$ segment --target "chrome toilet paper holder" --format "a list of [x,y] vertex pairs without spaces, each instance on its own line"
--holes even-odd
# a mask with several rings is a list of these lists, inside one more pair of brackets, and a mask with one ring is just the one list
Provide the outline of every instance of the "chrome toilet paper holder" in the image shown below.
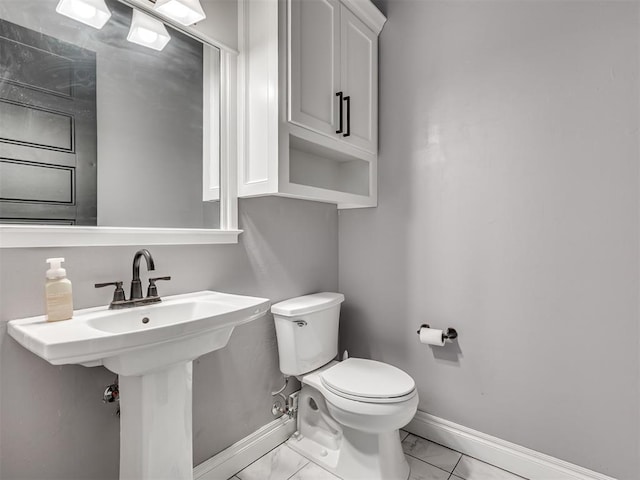
[[[457,331],[453,328],[447,328],[447,329],[443,331],[442,337],[442,341],[447,340],[451,341],[457,339],[458,335]],[[419,335],[422,328],[431,328],[429,324],[422,324],[417,331],[418,336]]]

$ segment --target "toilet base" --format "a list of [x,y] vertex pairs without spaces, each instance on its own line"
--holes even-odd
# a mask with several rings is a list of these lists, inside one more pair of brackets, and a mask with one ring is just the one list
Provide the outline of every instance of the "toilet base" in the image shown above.
[[410,469],[402,450],[398,430],[376,434],[372,434],[354,430],[347,427],[342,427],[342,437],[338,449],[328,448],[297,432],[285,443],[291,448],[344,480],[408,480]]
[[[298,396],[297,431],[286,443],[291,448],[325,469],[344,480],[408,480],[410,468],[402,449],[398,428],[404,426],[415,413],[417,406],[417,395],[411,396],[408,401],[397,403],[365,404],[351,400],[337,401],[336,396],[324,389],[318,370],[301,378],[302,387]],[[326,368],[331,368],[332,364],[328,364]]]

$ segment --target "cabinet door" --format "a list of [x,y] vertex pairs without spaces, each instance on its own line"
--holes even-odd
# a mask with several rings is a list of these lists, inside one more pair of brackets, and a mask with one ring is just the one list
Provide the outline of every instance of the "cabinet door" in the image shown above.
[[349,143],[373,153],[377,153],[377,116],[378,62],[377,53],[378,39],[376,34],[372,31],[349,10],[344,5],[341,9],[341,84],[345,95],[349,97],[348,104],[345,104],[345,118],[349,116],[348,127],[348,136],[342,137]]
[[288,0],[288,69],[289,73],[288,84],[289,99],[288,104],[288,121],[326,135],[336,136],[337,110],[340,104],[337,95],[340,79],[339,69],[340,65],[340,25],[339,21],[340,5],[338,0]]

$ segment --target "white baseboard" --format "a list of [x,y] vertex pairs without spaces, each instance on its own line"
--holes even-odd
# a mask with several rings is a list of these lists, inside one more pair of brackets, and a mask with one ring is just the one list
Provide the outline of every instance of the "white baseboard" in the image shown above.
[[[420,411],[418,411],[414,418],[404,429],[410,433],[420,436],[485,462],[532,480],[617,480],[611,477],[486,434]],[[289,438],[296,430],[296,420],[282,417],[268,424],[194,468],[194,480],[226,480]]]
[[471,429],[423,412],[418,410],[416,417],[403,429],[411,433],[425,438],[485,462],[532,480],[616,480],[613,478],[515,444]]
[[273,421],[214,456],[194,468],[193,475],[194,480],[226,480],[268,452],[282,443],[294,433],[296,428],[296,421],[285,416]]

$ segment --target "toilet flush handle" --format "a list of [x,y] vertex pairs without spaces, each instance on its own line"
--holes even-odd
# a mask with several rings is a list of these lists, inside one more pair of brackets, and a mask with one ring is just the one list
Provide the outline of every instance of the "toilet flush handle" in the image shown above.
[[299,327],[303,327],[307,325],[307,322],[303,320],[295,320],[294,323]]

